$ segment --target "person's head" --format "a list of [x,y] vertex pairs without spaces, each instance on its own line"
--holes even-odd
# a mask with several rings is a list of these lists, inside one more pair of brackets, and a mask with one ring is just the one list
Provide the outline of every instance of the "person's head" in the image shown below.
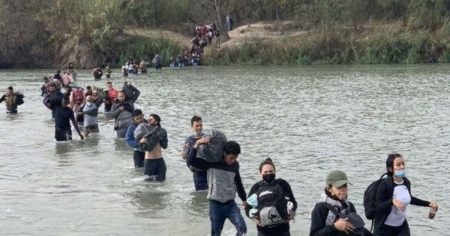
[[133,122],[135,122],[137,124],[143,123],[144,121],[144,115],[141,109],[135,109],[132,114]]
[[93,96],[89,95],[87,96],[86,97],[86,102],[91,103],[95,102],[94,101],[94,100]]
[[48,83],[47,89],[48,87],[48,92],[51,93],[55,91],[56,91],[56,87],[57,87],[55,82],[52,82]]
[[126,101],[125,100],[126,97],[124,92],[123,91],[119,91],[118,93],[118,97],[117,97],[120,102]]
[[150,114],[150,115],[148,119],[148,123],[153,126],[161,126],[160,124],[161,120],[160,116],[156,114]]
[[391,153],[393,154],[388,154],[388,156],[386,162],[386,168],[388,176],[392,177],[393,176],[404,177],[405,165],[404,157],[401,154],[397,153]]
[[238,156],[241,152],[240,146],[237,142],[233,141],[228,141],[224,146],[224,155],[223,160],[226,164],[231,165],[233,165],[237,160]]
[[346,199],[347,198],[348,184],[348,180],[347,176],[343,171],[335,170],[336,171],[331,171],[327,176],[326,178],[327,190],[332,196],[341,201]]
[[276,174],[275,173],[276,171],[275,166],[271,158],[267,158],[260,164],[259,169],[260,175],[263,180],[267,183],[271,183],[275,178]]
[[112,87],[112,83],[113,82],[110,81],[106,82],[106,85],[108,89],[111,89]]
[[200,116],[194,115],[191,119],[191,127],[197,137],[200,137],[202,132],[202,126],[203,128],[202,122],[202,118]]
[[98,91],[95,89],[93,89],[92,92],[92,96],[93,100],[97,99],[98,97]]
[[86,89],[88,91],[92,91],[92,87],[91,86],[87,86]]

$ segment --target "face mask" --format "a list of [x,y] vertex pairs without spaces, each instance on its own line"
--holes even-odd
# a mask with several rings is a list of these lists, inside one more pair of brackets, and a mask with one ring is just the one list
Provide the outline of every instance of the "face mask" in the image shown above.
[[275,173],[271,173],[273,174],[266,174],[262,176],[263,180],[267,183],[272,183],[270,182],[274,181],[275,177]]
[[403,170],[399,170],[394,172],[394,176],[403,178],[404,176],[405,178],[405,171]]

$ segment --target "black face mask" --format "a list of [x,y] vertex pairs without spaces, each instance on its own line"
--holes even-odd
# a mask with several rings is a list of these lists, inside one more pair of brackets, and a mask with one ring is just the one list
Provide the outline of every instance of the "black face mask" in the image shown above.
[[267,183],[272,183],[275,179],[275,173],[270,173],[272,174],[265,174],[262,176],[263,180]]

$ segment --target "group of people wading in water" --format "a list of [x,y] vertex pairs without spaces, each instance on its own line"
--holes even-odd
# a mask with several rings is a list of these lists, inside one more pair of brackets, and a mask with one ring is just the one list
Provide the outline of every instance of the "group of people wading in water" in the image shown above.
[[[225,220],[229,219],[236,229],[238,235],[245,235],[247,231],[246,223],[235,200],[237,194],[243,203],[245,215],[255,223],[259,236],[290,236],[290,224],[296,215],[297,203],[290,185],[286,180],[277,177],[276,166],[270,158],[263,160],[258,167],[258,173],[261,179],[252,186],[247,194],[240,175],[238,158],[241,152],[240,144],[234,141],[227,140],[225,134],[217,130],[204,131],[202,117],[195,115],[189,120],[193,133],[186,138],[182,147],[181,155],[193,175],[195,191],[206,191],[209,205],[209,216],[211,224],[211,235],[216,236],[221,234]],[[167,168],[163,156],[163,150],[168,147],[168,133],[161,125],[161,116],[152,113],[146,119],[141,109],[135,109],[134,105],[140,95],[140,91],[128,82],[124,82],[121,90],[115,89],[111,81],[107,81],[105,89],[88,86],[84,88],[73,86],[71,81],[66,85],[63,76],[56,75],[42,87],[43,104],[51,110],[55,125],[55,140],[60,141],[72,140],[72,129],[70,123],[82,139],[99,131],[98,119],[99,107],[104,103],[104,114],[107,119],[114,120],[114,129],[118,139],[124,139],[133,150],[134,167],[143,169],[146,181],[165,181]],[[405,210],[411,205],[430,207],[430,218],[433,218],[438,208],[437,203],[421,200],[411,194],[411,181],[406,177],[405,159],[400,153],[388,154],[386,161],[386,174],[369,185],[364,195],[365,217],[372,221],[372,229],[366,230],[363,219],[357,213],[353,203],[348,200],[349,192],[349,180],[345,172],[338,170],[330,171],[325,179],[325,185],[311,213],[310,236],[370,235],[387,236],[404,236],[411,235]],[[23,103],[23,94],[14,91],[12,87],[8,87],[6,93],[0,98],[0,102],[6,101],[7,112],[16,113],[18,103]]]

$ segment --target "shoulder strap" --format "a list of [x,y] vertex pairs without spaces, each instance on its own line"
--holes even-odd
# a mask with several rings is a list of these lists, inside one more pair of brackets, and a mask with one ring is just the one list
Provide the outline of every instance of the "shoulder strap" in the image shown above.
[[344,218],[342,214],[335,209],[332,205],[326,202],[324,202],[324,205],[332,212],[337,216],[341,217],[339,218]]

